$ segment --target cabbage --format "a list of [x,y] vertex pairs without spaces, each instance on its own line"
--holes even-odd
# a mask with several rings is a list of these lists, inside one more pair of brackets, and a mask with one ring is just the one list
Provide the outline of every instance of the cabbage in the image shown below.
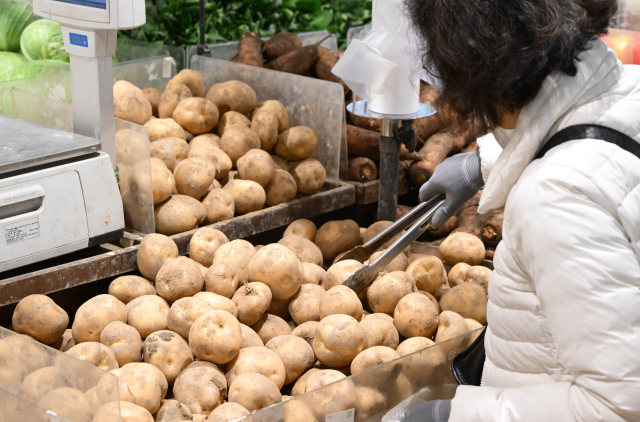
[[37,16],[33,14],[33,8],[31,3],[20,0],[0,0],[0,51],[9,51],[20,52],[20,37],[26,27],[37,19]]
[[25,57],[17,53],[9,52],[0,52],[0,81],[2,80],[15,68],[28,62]]
[[65,70],[70,70],[70,65],[65,62],[54,60],[38,60],[36,61],[28,62],[15,68],[4,78],[0,75],[0,82],[10,80],[27,78],[56,73]]
[[20,43],[22,54],[30,61],[36,60],[49,59],[69,62],[69,54],[65,51],[61,27],[60,23],[45,19],[41,19],[30,24],[23,32],[20,39]]

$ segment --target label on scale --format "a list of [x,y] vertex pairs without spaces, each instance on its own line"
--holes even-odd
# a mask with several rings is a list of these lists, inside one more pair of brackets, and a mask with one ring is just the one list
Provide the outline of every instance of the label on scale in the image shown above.
[[6,244],[9,245],[25,240],[37,237],[39,237],[40,232],[39,227],[39,221],[37,217],[36,217],[18,222],[4,225]]
[[70,40],[70,44],[82,47],[88,48],[88,37],[85,35],[73,33],[69,33]]

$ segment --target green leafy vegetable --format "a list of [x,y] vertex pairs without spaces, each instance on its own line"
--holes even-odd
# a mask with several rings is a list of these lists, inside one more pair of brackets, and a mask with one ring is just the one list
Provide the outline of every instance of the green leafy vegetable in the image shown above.
[[15,68],[4,77],[3,79],[0,74],[0,82],[10,80],[28,78],[51,74],[70,69],[69,63],[56,60],[48,60],[39,60],[26,63]]
[[0,80],[1,80],[17,67],[27,63],[26,58],[18,53],[8,52],[0,52]]
[[20,43],[22,54],[29,60],[38,60],[49,59],[69,62],[69,54],[65,51],[61,27],[60,23],[45,19],[41,19],[30,24],[23,32],[21,36]]
[[20,0],[0,0],[0,51],[7,51],[20,52],[20,37],[26,27],[37,19],[37,16],[33,14],[33,8],[31,3]]

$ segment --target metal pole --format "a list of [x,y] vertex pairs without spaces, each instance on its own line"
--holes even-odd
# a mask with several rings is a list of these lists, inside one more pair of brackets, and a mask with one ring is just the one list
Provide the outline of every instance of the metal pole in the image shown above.
[[205,11],[205,0],[199,0],[199,44],[197,50],[198,55],[210,57],[210,50],[206,47],[205,42],[206,23],[205,18],[206,18]]
[[378,208],[378,220],[396,221],[398,194],[398,177],[399,155],[399,141],[395,136],[395,130],[399,128],[401,120],[383,119],[381,122],[380,155],[380,161],[379,178],[380,182]]

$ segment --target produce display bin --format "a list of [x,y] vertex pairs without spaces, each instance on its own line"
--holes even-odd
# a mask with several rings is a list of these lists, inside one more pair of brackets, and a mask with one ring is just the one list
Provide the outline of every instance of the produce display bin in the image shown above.
[[[86,397],[94,396],[99,390],[101,403],[115,402],[113,411],[109,420],[115,422],[120,421],[119,388],[116,376],[85,362],[24,336],[0,327],[0,354],[3,364],[0,379],[0,420],[11,422],[49,422],[53,421],[68,422],[83,422],[90,416],[89,421],[93,416],[85,413],[56,408],[56,404],[61,401],[54,398],[61,392],[52,392],[56,389],[61,388],[74,389]],[[70,391],[63,391],[61,397],[69,397]]]
[[117,42],[116,57],[118,63],[128,62],[138,60],[144,58],[151,58],[169,56],[175,60],[178,70],[182,69],[186,66],[185,57],[185,48],[164,44],[161,42],[148,42],[130,39],[131,38],[120,37]]
[[[229,60],[237,54],[238,41],[230,41],[226,42],[213,44],[206,44],[210,51],[212,58],[223,60]],[[321,31],[316,31],[299,33],[297,34],[300,38],[303,46],[314,44],[331,33],[326,30]],[[198,45],[191,45],[186,47],[186,67],[191,68],[191,61],[193,57],[197,55]],[[338,50],[337,37],[333,35],[321,43],[320,45],[331,50]],[[263,37],[262,40],[267,40],[271,37]]]

